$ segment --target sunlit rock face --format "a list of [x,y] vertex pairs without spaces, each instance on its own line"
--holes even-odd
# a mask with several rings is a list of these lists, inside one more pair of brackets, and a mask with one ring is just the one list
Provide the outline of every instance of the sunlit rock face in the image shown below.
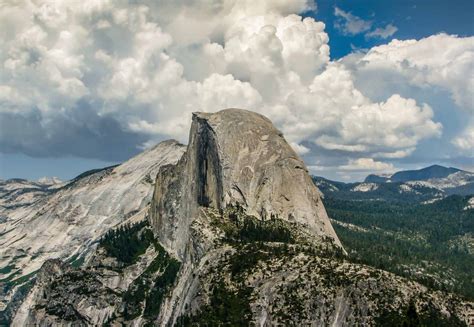
[[313,234],[322,238],[331,238],[335,244],[341,245],[332,227],[320,198],[320,193],[312,181],[303,162],[287,142],[280,131],[274,127],[270,120],[260,114],[240,109],[227,109],[216,113],[194,113],[187,151],[176,166],[165,166],[158,172],[151,213],[151,222],[164,245],[179,257],[183,257],[189,235],[189,226],[196,216],[198,207],[208,207],[221,210],[230,205],[238,204],[246,209],[246,213],[264,220],[278,218],[303,225]]
[[46,260],[56,258],[68,261],[73,261],[88,256],[101,236],[107,231],[120,223],[142,219],[147,213],[154,188],[153,183],[160,166],[176,163],[182,156],[186,147],[176,141],[171,140],[160,143],[118,166],[87,172],[64,184],[56,185],[15,180],[0,183],[0,189],[13,190],[13,192],[0,192],[0,280],[12,283],[12,287],[0,287],[0,315],[4,314],[10,303],[15,299],[17,291],[22,285],[21,279],[31,279]]
[[[269,120],[259,114],[237,109],[229,109],[214,114],[194,113],[188,147],[173,141],[165,142],[122,165],[84,176],[69,186],[72,190],[62,189],[50,198],[46,197],[48,204],[55,199],[57,208],[69,208],[71,201],[82,204],[91,216],[78,209],[76,216],[66,211],[68,220],[76,223],[69,229],[72,239],[66,243],[55,243],[55,248],[62,248],[62,260],[55,259],[44,262],[24,299],[11,318],[11,326],[81,326],[85,325],[136,326],[252,325],[267,326],[375,326],[387,315],[403,318],[409,302],[423,317],[447,322],[446,326],[456,326],[468,321],[474,305],[452,294],[431,291],[424,286],[387,272],[350,261],[350,256],[346,256],[329,221],[317,189],[312,182],[303,163]],[[81,263],[74,255],[82,248],[89,249],[88,259]],[[98,212],[107,216],[101,220],[93,214]],[[61,222],[62,216],[55,217],[54,223]],[[151,178],[155,173],[156,177],[154,187]],[[115,229],[103,236],[105,230]]]

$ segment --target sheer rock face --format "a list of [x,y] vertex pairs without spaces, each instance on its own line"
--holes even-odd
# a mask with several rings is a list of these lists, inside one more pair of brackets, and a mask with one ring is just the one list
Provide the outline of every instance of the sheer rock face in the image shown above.
[[[181,145],[166,142],[160,152],[168,159],[160,161],[155,185],[149,219],[162,245],[180,259],[180,266],[169,289],[158,282],[158,276],[171,280],[164,267],[163,251],[157,252],[154,241],[135,263],[127,266],[108,255],[106,250],[99,246],[80,269],[59,260],[48,260],[43,264],[34,284],[13,320],[11,326],[76,326],[80,325],[175,326],[185,318],[206,318],[209,310],[218,320],[221,312],[229,313],[227,301],[232,301],[239,312],[237,319],[243,324],[265,326],[285,325],[330,326],[376,325],[375,319],[383,313],[400,313],[412,299],[418,308],[467,321],[474,306],[446,293],[428,291],[425,287],[389,273],[351,262],[321,238],[330,239],[340,246],[322,205],[317,188],[312,183],[303,163],[268,120],[257,114],[241,110],[232,109],[213,114],[194,114],[188,147],[185,153]],[[113,169],[116,173],[127,168],[118,180],[101,186],[123,190],[125,195],[103,198],[116,222],[137,221],[115,213],[126,204],[125,196],[139,197],[137,189],[123,183],[134,174],[141,173],[143,158]],[[273,220],[261,225],[267,227],[248,233],[246,239],[241,238],[247,220],[256,221],[250,215],[266,220],[276,217],[287,221]],[[159,310],[147,313],[147,305],[161,303]],[[269,239],[257,237],[267,232],[271,234],[276,233]],[[135,216],[145,219],[140,213],[148,209],[146,204]],[[291,238],[281,236],[281,228],[291,234]],[[240,208],[229,206],[237,203],[245,208],[246,213]],[[83,189],[81,193],[89,195],[91,189]],[[165,293],[154,293],[156,289],[166,289]]]
[[151,221],[160,239],[168,250],[183,258],[189,238],[189,227],[200,206],[222,209],[229,205],[238,203],[246,209],[247,213],[265,220],[275,217],[304,225],[316,236],[332,238],[339,247],[340,243],[332,227],[320,198],[318,189],[314,185],[303,162],[286,141],[283,136],[266,117],[249,111],[237,109],[229,109],[214,113],[194,113],[187,151],[176,166],[165,166],[158,172],[151,212]]

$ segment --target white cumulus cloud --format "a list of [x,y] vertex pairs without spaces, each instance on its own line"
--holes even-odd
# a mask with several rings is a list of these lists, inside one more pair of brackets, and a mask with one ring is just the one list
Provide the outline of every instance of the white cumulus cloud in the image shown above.
[[353,171],[393,171],[395,167],[391,164],[377,161],[371,158],[357,158],[359,159],[350,160],[347,164],[340,167],[340,169],[344,170]]
[[473,156],[474,154],[474,124],[468,126],[465,130],[461,132],[459,136],[458,136],[452,140],[452,143],[461,150],[468,152],[467,155]]
[[455,35],[439,34],[418,40],[392,40],[390,43],[372,48],[364,55],[357,59],[356,70],[362,73],[377,70],[388,70],[406,77],[409,83],[421,87],[436,86],[444,88],[450,92],[455,102],[461,107],[472,111],[474,104],[472,97],[472,90],[474,90],[474,37],[459,37]]
[[[142,1],[135,3],[84,0],[61,2],[38,1],[0,6],[0,122],[0,152],[21,152],[37,156],[63,156],[72,154],[110,160],[121,159],[155,140],[173,137],[186,142],[192,111],[214,111],[229,107],[240,107],[260,112],[272,119],[299,153],[308,155],[312,148],[303,144],[342,152],[355,157],[399,158],[410,154],[422,140],[439,136],[442,131],[441,123],[434,121],[431,106],[393,93],[379,101],[372,101],[354,83],[353,70],[338,62],[331,62],[327,36],[324,23],[298,14],[315,6],[311,1],[294,0],[290,1],[178,1],[168,2]],[[465,94],[467,86],[457,83],[465,74],[472,57],[465,45],[447,44],[439,52],[434,39],[422,47],[420,58],[414,49],[416,41],[395,41],[370,51],[357,63],[369,70],[381,66],[396,69],[409,63],[412,83],[445,85],[462,104],[466,103]],[[338,16],[346,21],[343,28],[349,33],[369,30],[372,25],[338,9]],[[443,64],[453,68],[454,72],[429,70]],[[456,64],[449,62],[448,58],[456,58]]]
[[[459,128],[460,132],[451,142],[460,149],[468,149],[471,142],[472,119],[474,111],[474,102],[472,94],[474,87],[474,37],[460,37],[455,35],[440,34],[417,40],[392,40],[390,43],[372,48],[366,53],[361,53],[350,55],[342,60],[344,64],[356,77],[364,85],[363,89],[371,89],[373,94],[383,94],[395,87],[400,88],[400,85],[427,90],[442,90],[450,95],[454,105],[443,110],[461,110],[460,115],[466,117],[462,123],[464,127]],[[472,157],[472,153],[465,154]]]
[[441,124],[432,121],[433,113],[431,108],[427,104],[420,106],[413,99],[407,99],[395,94],[384,102],[376,103],[371,101],[355,88],[350,72],[338,64],[330,64],[323,73],[315,77],[309,87],[309,91],[305,90],[292,93],[288,99],[290,105],[301,109],[293,112],[289,111],[282,128],[291,139],[298,140],[309,140],[326,149],[365,153],[385,151],[385,157],[389,157],[394,154],[410,154],[403,149],[414,148],[421,139],[440,135],[442,128]]

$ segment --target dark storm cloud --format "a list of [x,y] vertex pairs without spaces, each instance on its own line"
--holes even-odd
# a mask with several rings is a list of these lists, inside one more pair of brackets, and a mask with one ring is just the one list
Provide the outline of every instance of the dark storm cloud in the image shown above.
[[99,116],[89,104],[82,102],[75,109],[61,115],[56,115],[51,123],[44,123],[45,119],[39,110],[33,110],[23,114],[13,113],[0,113],[0,152],[9,153],[21,152],[34,157],[58,157],[71,155],[79,157],[100,159],[106,161],[122,161],[127,159],[141,151],[138,147],[149,139],[142,135],[123,130],[123,128],[113,116]]

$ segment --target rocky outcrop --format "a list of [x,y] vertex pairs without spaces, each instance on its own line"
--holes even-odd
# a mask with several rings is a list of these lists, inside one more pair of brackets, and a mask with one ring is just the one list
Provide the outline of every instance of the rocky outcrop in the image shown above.
[[305,165],[280,133],[266,117],[253,112],[237,109],[227,109],[216,113],[194,113],[187,151],[176,166],[163,166],[158,173],[151,211],[151,222],[160,240],[168,250],[183,259],[189,239],[189,226],[197,216],[198,207],[208,207],[221,210],[230,205],[240,204],[247,213],[263,220],[278,218],[286,221],[299,223],[317,237],[331,239],[337,246],[341,245],[331,225],[317,190],[308,173]]
[[103,240],[94,256],[85,267],[75,268],[58,260],[46,261],[37,277],[36,283],[14,319],[12,326],[80,326],[84,325],[139,326],[251,325],[268,326],[352,326],[356,325],[373,326],[383,322],[401,326],[406,320],[410,302],[423,324],[445,326],[463,326],[472,312],[474,305],[451,294],[434,292],[419,284],[380,270],[347,261],[347,257],[296,224],[279,219],[263,221],[248,215],[240,207],[229,207],[220,212],[216,209],[201,207],[197,218],[191,224],[189,252],[200,253],[202,257],[189,258],[178,274],[181,264],[167,254],[154,239],[145,221],[131,228],[132,233],[123,230],[120,234],[138,237],[148,248],[131,263],[124,262],[121,253],[127,249],[126,242],[117,250],[106,245],[107,239]]
[[[59,189],[42,188],[40,195],[23,202],[18,207],[18,197],[11,198],[0,192],[0,262],[0,326],[2,316],[11,317],[15,308],[14,303],[18,293],[28,280],[32,279],[47,259],[58,258],[67,261],[81,261],[92,251],[98,239],[108,230],[125,221],[143,219],[148,210],[148,206],[152,196],[157,172],[161,166],[176,163],[184,153],[185,147],[176,141],[170,140],[156,145],[124,163],[114,167],[84,173]],[[0,187],[12,189],[13,182]],[[24,192],[24,196],[32,196],[32,192]],[[28,183],[39,187],[37,183]]]
[[[160,163],[148,217],[143,213],[140,223],[114,229],[101,238],[94,253],[80,268],[55,260],[45,262],[36,281],[13,321],[13,325],[66,326],[86,325],[169,326],[247,325],[346,326],[361,325],[374,326],[382,319],[400,325],[406,321],[407,310],[418,311],[423,322],[441,322],[440,326],[458,326],[466,322],[474,305],[453,295],[432,291],[420,285],[386,272],[349,261],[329,221],[317,189],[313,184],[303,163],[268,119],[255,113],[236,109],[229,109],[213,114],[195,113],[186,151],[177,162]],[[124,197],[139,195],[127,193]]]
[[200,287],[199,281],[195,279],[196,269],[204,264],[202,260],[212,254],[215,249],[215,231],[210,231],[205,217],[202,213],[202,208],[210,208],[222,212],[229,208],[237,206],[243,209],[246,214],[254,217],[261,221],[280,220],[295,224],[308,233],[311,238],[330,243],[335,247],[342,248],[338,238],[331,225],[316,187],[312,181],[303,162],[286,141],[280,131],[265,117],[256,113],[239,109],[228,109],[215,113],[194,113],[186,152],[176,165],[166,165],[158,171],[150,213],[150,222],[161,244],[183,263],[176,287],[173,291],[170,298],[163,306],[158,320],[162,325],[173,324],[192,302],[194,306],[200,306],[194,300]]
[[169,258],[162,248],[153,239],[153,235],[144,220],[132,226],[128,225],[119,233],[130,236],[142,246],[135,245],[134,249],[139,249],[132,261],[123,262],[119,253],[127,251],[128,246],[124,242],[118,251],[108,252],[102,239],[97,250],[86,265],[82,267],[76,267],[57,259],[52,259],[45,262],[38,273],[33,287],[17,312],[15,318],[11,323],[12,326],[23,326],[27,325],[48,326],[123,325],[124,319],[133,325],[143,323],[142,312],[144,308],[145,295],[151,293],[154,281],[158,280],[166,269],[169,262]]

